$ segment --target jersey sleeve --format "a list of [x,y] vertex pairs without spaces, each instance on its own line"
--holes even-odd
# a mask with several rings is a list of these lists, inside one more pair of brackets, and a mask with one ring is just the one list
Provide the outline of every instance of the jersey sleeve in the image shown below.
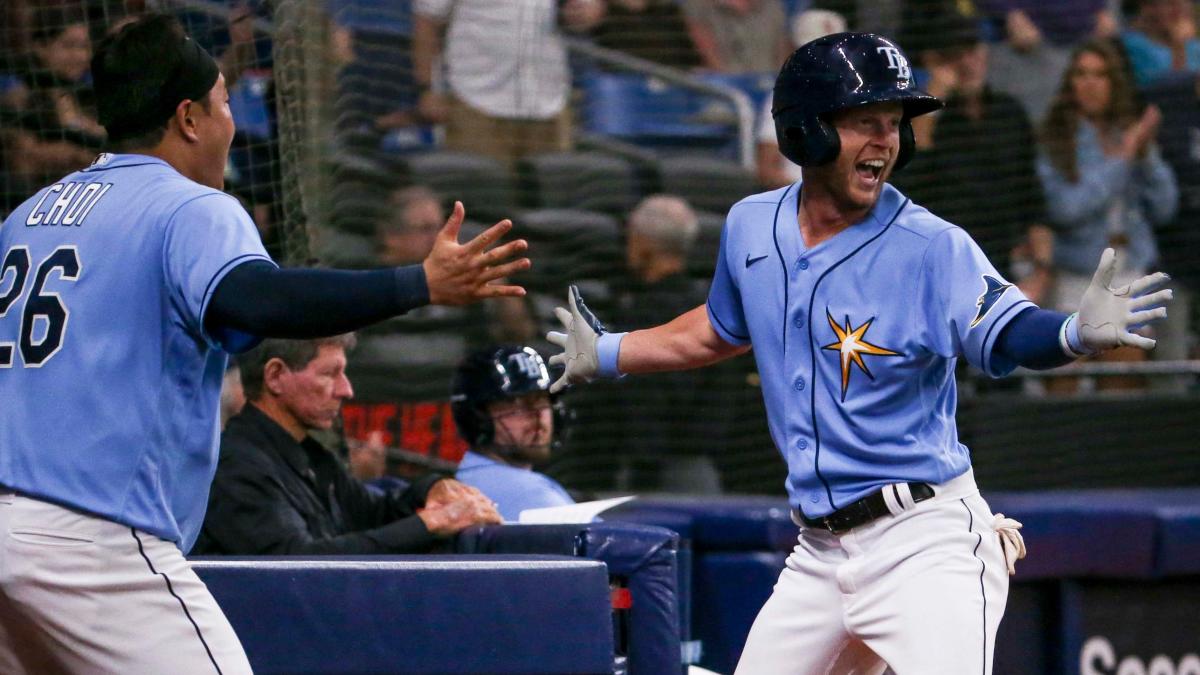
[[946,357],[963,356],[972,365],[991,376],[998,377],[1010,373],[1018,365],[995,350],[995,344],[1003,328],[1024,309],[1035,307],[1016,286],[1002,277],[967,233],[960,228],[951,227],[936,235],[927,248],[921,270],[920,299],[923,308],[928,342],[935,352]]
[[236,200],[226,195],[214,193],[192,199],[178,209],[168,223],[164,243],[164,269],[173,304],[178,310],[187,329],[213,347],[233,353],[252,347],[258,340],[251,335],[224,329],[218,335],[210,334],[205,328],[203,319],[215,290],[226,274],[239,265],[254,260],[262,260],[273,263],[264,248],[257,230],[249,216]]
[[750,342],[749,332],[747,327],[740,293],[728,263],[728,238],[730,229],[728,221],[722,232],[717,264],[706,304],[707,312],[710,323],[719,336],[728,343],[735,345],[744,345]]

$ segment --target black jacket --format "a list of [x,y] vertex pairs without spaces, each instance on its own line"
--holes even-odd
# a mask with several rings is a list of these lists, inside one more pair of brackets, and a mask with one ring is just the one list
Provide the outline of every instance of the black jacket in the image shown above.
[[365,489],[328,450],[309,437],[298,443],[285,430],[250,403],[240,414],[230,419],[221,439],[220,456],[203,528],[193,553],[243,555],[290,554],[343,554],[428,552],[436,541],[414,511],[424,504],[428,491],[441,476],[432,475],[416,481],[406,490],[381,496]]

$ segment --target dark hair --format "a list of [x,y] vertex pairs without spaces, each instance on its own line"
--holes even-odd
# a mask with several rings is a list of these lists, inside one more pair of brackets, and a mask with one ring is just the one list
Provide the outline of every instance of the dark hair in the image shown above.
[[1041,130],[1041,140],[1051,164],[1070,182],[1075,183],[1079,179],[1076,148],[1076,134],[1079,127],[1080,112],[1072,88],[1073,73],[1081,56],[1088,53],[1098,56],[1105,62],[1110,85],[1110,101],[1104,116],[1108,123],[1119,129],[1124,129],[1135,120],[1138,112],[1136,94],[1121,51],[1110,40],[1094,39],[1085,42],[1077,47],[1072,54],[1056,95],[1052,102]]
[[266,339],[255,348],[242,354],[237,357],[237,364],[241,372],[243,388],[247,400],[257,400],[262,396],[265,365],[271,360],[278,358],[292,371],[303,370],[317,355],[322,346],[337,346],[349,351],[356,345],[356,339],[353,333],[325,338],[306,340]]
[[88,25],[84,12],[74,5],[52,5],[39,8],[33,15],[31,38],[35,44],[49,42],[59,37],[70,25]]
[[[191,74],[186,60],[190,52],[181,48],[189,39],[178,19],[168,14],[155,13],[142,16],[100,42],[93,56],[92,69],[101,123],[109,128],[111,150],[120,150],[153,146],[163,137],[174,106],[164,104],[164,98],[173,98],[170,104],[190,97],[209,110],[208,87],[203,95],[179,95],[181,77]],[[135,128],[116,133],[113,124],[128,126],[132,123]]]

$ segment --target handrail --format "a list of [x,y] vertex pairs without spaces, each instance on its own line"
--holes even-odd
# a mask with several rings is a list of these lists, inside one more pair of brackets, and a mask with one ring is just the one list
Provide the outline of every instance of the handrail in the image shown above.
[[750,98],[737,88],[703,81],[683,70],[666,66],[614,50],[600,47],[582,38],[566,37],[564,41],[569,51],[621,69],[655,77],[675,85],[729,101],[734,106],[737,117],[738,139],[740,163],[746,169],[753,170],[755,161],[754,130],[756,115]]
[[1059,377],[1082,377],[1124,375],[1200,375],[1200,360],[1186,360],[1127,362],[1082,362],[1051,370],[1032,370],[1021,368],[1014,372],[1013,376],[1036,378]]

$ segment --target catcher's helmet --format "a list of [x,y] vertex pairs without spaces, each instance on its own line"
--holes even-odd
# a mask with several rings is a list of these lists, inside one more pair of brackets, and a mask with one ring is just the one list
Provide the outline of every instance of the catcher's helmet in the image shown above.
[[780,152],[799,166],[816,166],[832,162],[840,152],[840,139],[828,116],[837,111],[876,102],[899,101],[905,107],[900,132],[900,148],[894,167],[898,170],[911,159],[915,145],[910,119],[940,109],[943,105],[938,99],[915,88],[908,60],[895,43],[879,35],[864,33],[839,33],[818,38],[800,47],[787,59],[776,80],[772,109]]
[[548,392],[552,381],[547,365],[537,351],[530,347],[503,345],[475,352],[466,357],[458,367],[452,384],[451,406],[454,419],[460,435],[473,447],[487,447],[493,444],[495,428],[486,406],[493,401],[514,398],[537,392]]

